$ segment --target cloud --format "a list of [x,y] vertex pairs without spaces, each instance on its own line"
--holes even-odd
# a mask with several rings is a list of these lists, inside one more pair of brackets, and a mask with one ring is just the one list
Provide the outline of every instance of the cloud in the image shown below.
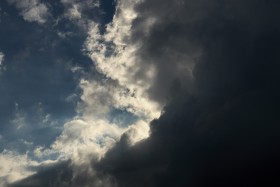
[[63,4],[64,10],[63,17],[71,21],[80,27],[85,30],[87,30],[89,24],[90,24],[97,21],[97,17],[99,14],[99,1],[97,0],[86,0],[82,1],[74,0],[61,0],[62,6]]
[[98,121],[94,121],[88,122],[78,119],[67,123],[64,126],[64,131],[52,146],[52,148],[58,151],[64,155],[68,158],[72,158],[74,162],[82,164],[87,161],[87,158],[93,159],[88,154],[95,156],[98,160],[113,144],[113,143],[117,141],[119,136],[125,131],[114,124],[108,124],[108,122],[100,120]]
[[97,81],[93,80],[81,80],[80,85],[83,91],[81,98],[82,102],[78,105],[78,111],[84,115],[89,116],[93,114],[97,117],[106,117],[110,112],[113,108],[124,110],[133,114],[147,121],[151,120],[159,115],[157,110],[158,110],[156,103],[149,103],[148,99],[147,99],[142,96],[137,94],[136,90],[130,90],[126,86],[121,86],[117,83],[109,79]]
[[23,17],[23,19],[29,22],[36,22],[41,24],[46,22],[49,15],[50,14],[47,5],[43,3],[39,0],[23,0],[19,1],[15,0],[9,0],[7,1],[11,4],[13,4],[17,7],[16,8],[20,10],[20,13]]
[[[279,58],[280,28],[278,24],[280,2],[248,1],[209,1],[205,0],[191,1],[148,0],[150,1],[119,1],[114,19],[107,27],[107,31],[103,35],[99,30],[97,25],[93,24],[89,30],[85,48],[103,79],[90,78],[81,80],[80,85],[82,90],[81,101],[78,108],[79,114],[75,120],[65,124],[64,133],[57,139],[58,151],[65,149],[67,153],[78,152],[78,154],[73,154],[80,165],[70,163],[65,166],[52,168],[49,173],[56,168],[71,179],[71,186],[98,186],[145,187],[186,186],[196,187],[211,186],[255,186],[260,183],[269,186],[278,182],[279,154],[279,121],[278,108],[280,103],[279,96]],[[150,123],[150,137],[143,139],[140,133],[139,143],[130,143],[134,133],[132,129],[143,128],[142,124],[123,129],[104,120],[112,107],[125,109],[134,114],[141,117],[145,125],[161,113],[160,117]],[[94,150],[100,150],[100,146],[93,137],[102,137],[102,142],[106,145],[106,151],[102,151],[103,156],[97,159]],[[33,177],[38,181],[51,181],[52,177],[44,176],[40,172]],[[86,142],[98,147],[87,151]],[[64,179],[58,181],[57,186],[66,184]],[[109,136],[103,138],[104,132],[109,132]],[[75,145],[67,150],[69,144]],[[114,144],[110,144],[113,136]],[[145,132],[145,128],[139,130]],[[101,79],[106,81],[95,81]]]
[[[125,132],[125,133],[129,139],[127,139],[128,146],[133,146],[135,143],[147,138],[148,127],[144,121],[140,121],[128,128],[121,128],[114,124],[111,124],[106,121],[101,120],[97,121],[84,121],[77,119],[78,120],[73,120],[65,124],[63,133],[60,135],[50,148],[39,147],[35,149],[33,154],[36,156],[36,160],[41,160],[40,162],[36,162],[38,166],[33,167],[29,163],[27,166],[32,168],[38,172],[34,175],[31,175],[24,170],[23,173],[26,174],[26,178],[18,182],[8,181],[9,183],[12,182],[11,186],[18,186],[25,185],[34,186],[38,185],[43,186],[49,186],[53,185],[58,186],[75,186],[80,185],[84,186],[91,185],[103,187],[104,186],[111,186],[113,181],[109,175],[100,175],[97,170],[91,167],[94,163],[98,163],[105,154],[115,143],[119,141],[120,136]],[[14,176],[17,173],[12,172]]]
[[2,52],[0,52],[0,65],[1,67],[4,60],[4,53]]
[[68,19],[80,19],[81,17],[81,11],[80,13],[78,5],[74,4],[73,7],[70,8],[66,15],[68,17],[70,18]]
[[4,150],[0,155],[0,164],[1,162],[0,171],[0,186],[5,186],[10,183],[27,177],[35,173],[31,168],[37,165],[37,163],[33,161],[29,160],[26,154],[22,155],[15,152]]
[[[137,142],[147,138],[149,134],[149,128],[148,123],[153,119],[158,117],[160,113],[160,107],[156,102],[152,102],[146,92],[152,81],[153,71],[152,67],[146,72],[144,76],[138,79],[135,78],[139,68],[142,68],[139,63],[135,64],[133,56],[136,48],[133,44],[128,43],[126,49],[124,49],[125,36],[120,33],[128,33],[129,29],[126,24],[132,24],[133,16],[133,3],[127,3],[122,6],[128,6],[127,10],[130,14],[121,13],[120,16],[114,19],[112,25],[109,26],[105,35],[101,34],[98,28],[98,24],[93,22],[89,27],[88,38],[85,44],[85,50],[92,59],[101,75],[90,77],[86,79],[81,79],[79,86],[82,90],[81,99],[77,106],[77,111],[78,115],[71,121],[65,124],[63,132],[52,146],[52,148],[67,158],[72,160],[76,166],[84,162],[91,163],[95,157],[98,162],[105,154],[120,138],[124,133],[128,138],[129,145],[132,146]],[[116,124],[108,120],[111,116],[113,110],[118,110],[137,117],[137,120],[128,126],[123,127],[120,120]],[[112,46],[116,46],[109,54],[106,50]],[[73,2],[63,2],[67,4]],[[120,28],[122,32],[117,32]],[[103,51],[98,49],[104,48]],[[136,68],[135,72],[132,68]]]
[[[133,2],[124,2],[120,1],[118,5],[117,11],[118,16],[115,16],[111,24],[108,24],[106,32],[103,36],[100,32],[98,25],[94,24],[89,29],[88,38],[85,44],[85,48],[95,65],[97,70],[111,80],[115,81],[113,91],[109,91],[109,93],[115,94],[116,100],[121,107],[130,107],[129,111],[139,115],[144,112],[144,116],[150,120],[159,116],[161,106],[149,98],[147,91],[153,83],[153,79],[155,74],[155,69],[152,64],[150,65],[142,66],[141,62],[136,57],[136,53],[139,44],[130,42],[130,29],[132,22],[137,16],[133,9],[137,1]],[[107,87],[108,83],[101,86]],[[141,76],[137,76],[141,73]]]
[[[127,10],[131,14],[121,13],[119,17],[114,18],[112,25],[108,26],[107,32],[103,36],[99,30],[99,25],[93,21],[89,26],[88,37],[85,44],[85,50],[92,60],[99,72],[99,75],[82,79],[79,84],[82,93],[77,106],[77,111],[78,115],[71,121],[64,125],[64,129],[62,133],[53,144],[51,149],[57,151],[61,156],[72,160],[74,165],[78,166],[81,164],[95,162],[99,161],[105,154],[121,137],[124,133],[127,138],[129,146],[133,146],[136,143],[148,137],[149,133],[149,128],[148,123],[153,119],[158,117],[160,113],[160,107],[157,102],[152,102],[146,92],[152,82],[153,70],[151,66],[144,76],[138,79],[135,78],[139,68],[142,68],[139,63],[135,64],[133,61],[134,52],[136,48],[132,43],[124,44],[126,35],[121,33],[129,33],[129,28],[127,25],[132,24],[133,17],[133,9],[134,3],[127,3],[122,6],[128,6]],[[114,110],[122,111],[127,114],[136,116],[137,120],[127,126],[122,126],[119,120],[113,122],[108,120]],[[111,46],[115,46],[111,54],[107,51]],[[72,4],[73,2],[65,1],[64,4]],[[117,32],[120,28],[122,32]],[[127,45],[126,49],[124,49],[124,45]],[[104,48],[103,51],[98,49]]]
[[3,52],[0,51],[0,71],[5,70],[5,67],[3,65],[4,59],[5,61],[5,56]]
[[[164,109],[160,118],[151,122],[151,135],[147,140],[129,148],[121,140],[99,163],[98,168],[103,173],[110,173],[120,186],[124,187],[129,186],[200,186],[252,186],[262,183],[268,185],[278,181],[277,174],[279,150],[276,146],[280,141],[275,131],[279,132],[278,123],[280,119],[275,113],[279,101],[277,84],[279,77],[273,68],[278,69],[279,35],[279,26],[274,27],[279,17],[277,10],[279,3],[265,3],[261,1],[233,1],[229,2],[211,1],[154,1],[141,2],[136,8],[140,16],[135,20],[131,30],[135,41],[145,41],[136,53],[149,62],[155,64],[157,73],[155,79],[158,84],[154,84],[148,93],[154,96],[161,97],[169,92],[167,87],[171,88],[171,101]],[[151,17],[156,21],[148,29],[148,34],[143,33],[142,27]],[[178,77],[176,81],[172,83],[172,79]]]

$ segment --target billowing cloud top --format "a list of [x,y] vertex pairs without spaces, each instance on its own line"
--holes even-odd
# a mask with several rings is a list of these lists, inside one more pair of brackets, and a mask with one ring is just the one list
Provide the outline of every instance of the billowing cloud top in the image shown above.
[[[8,0],[0,3],[2,12],[0,34],[5,36],[0,46],[0,62],[5,68],[0,77],[2,98],[0,102],[6,110],[1,113],[0,146],[1,150],[0,163],[5,163],[0,168],[0,185],[13,187],[28,186],[43,186],[148,187],[183,186],[197,187],[220,186],[270,186],[279,184],[279,113],[279,93],[280,27],[278,23],[280,2],[273,1],[251,0],[222,1],[192,0],[173,1],[165,0],[124,0],[112,1],[84,0],[39,1],[35,0],[17,1]],[[22,30],[20,36],[14,26]]]

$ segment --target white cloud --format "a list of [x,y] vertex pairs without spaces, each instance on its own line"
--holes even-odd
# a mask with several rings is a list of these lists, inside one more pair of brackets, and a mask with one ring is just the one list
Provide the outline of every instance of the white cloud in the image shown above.
[[144,139],[148,137],[149,133],[149,128],[148,124],[144,121],[139,121],[127,128],[122,128],[115,124],[110,123],[105,120],[99,120],[85,121],[80,119],[76,119],[69,122],[64,125],[64,131],[57,139],[53,144],[50,149],[46,149],[42,147],[37,148],[33,153],[39,158],[45,158],[50,159],[50,155],[59,155],[53,159],[53,162],[58,162],[64,160],[71,160],[73,167],[79,167],[83,166],[86,171],[88,169],[92,172],[94,168],[91,168],[94,162],[98,162],[113,145],[120,140],[121,135],[125,133],[128,135],[130,144],[131,146],[139,141]]
[[15,5],[18,10],[19,8],[20,12],[20,13],[23,17],[23,19],[29,22],[36,22],[41,24],[46,22],[49,15],[49,10],[47,6],[39,0],[8,0],[8,2]]
[[35,173],[35,172],[30,169],[31,167],[38,166],[38,163],[34,161],[28,159],[28,158],[27,154],[19,154],[15,152],[11,151],[4,150],[0,155],[0,186],[5,186],[9,183],[22,179]]
[[[141,59],[138,58],[136,53],[141,45],[140,43],[134,43],[130,42],[132,21],[138,16],[134,11],[134,6],[140,1],[118,1],[117,13],[114,17],[113,22],[107,26],[106,33],[103,35],[99,34],[98,24],[92,24],[89,29],[88,36],[85,46],[86,50],[94,63],[98,71],[103,74],[108,78],[118,83],[114,85],[113,89],[111,85],[105,84],[99,86],[106,88],[115,100],[115,107],[120,108],[129,108],[129,111],[137,115],[137,116],[145,113],[145,117],[149,120],[158,117],[162,106],[150,99],[147,92],[150,87],[152,86],[154,77],[156,73],[155,68],[152,64],[148,65],[147,63],[141,63]],[[86,88],[86,86],[82,85],[84,90],[90,89],[92,88]],[[90,100],[90,96],[86,98]],[[92,83],[88,85],[91,87]]]
[[[0,153],[0,186],[3,187],[8,186],[8,184],[10,184],[25,178],[34,174],[35,174],[37,169],[44,168],[50,166],[59,162],[59,160],[53,160],[45,159],[44,161],[40,162],[30,158],[29,153],[29,152],[22,154],[12,150],[5,150]],[[53,153],[53,151],[47,150],[43,150],[45,151],[41,154],[35,155],[39,158],[42,158],[47,156]],[[40,152],[39,148],[34,151],[34,153]]]
[[[78,111],[84,115],[84,117],[95,115],[95,117],[105,117],[109,113],[112,108],[115,108],[125,110],[147,121],[147,122],[158,116],[158,107],[156,104],[144,97],[144,95],[139,95],[142,93],[136,90],[132,90],[128,87],[119,85],[118,83],[108,79],[103,81],[89,80],[81,80],[80,86],[83,91],[81,98],[82,102],[79,104]],[[141,88],[139,88],[139,91],[142,91]]]
[[93,159],[100,159],[106,152],[118,139],[125,130],[121,128],[114,124],[111,124],[104,120],[86,121],[79,119],[73,120],[65,124],[63,133],[61,135],[52,146],[52,150],[59,152],[61,159],[72,159],[73,162],[80,165],[86,162],[90,163],[89,162]]
[[87,12],[89,11],[93,13],[93,15],[99,6],[99,0],[85,0],[81,1],[77,0],[61,0],[62,5],[63,3],[64,9],[64,13],[63,17],[72,21],[76,24],[82,28],[83,28],[86,30],[88,27],[88,25],[91,21],[88,17],[85,12]]
[[138,142],[144,139],[148,138],[149,134],[149,129],[150,131],[149,124],[146,122],[141,120],[136,123],[130,126],[126,132],[129,136],[130,141],[131,145],[133,145]]

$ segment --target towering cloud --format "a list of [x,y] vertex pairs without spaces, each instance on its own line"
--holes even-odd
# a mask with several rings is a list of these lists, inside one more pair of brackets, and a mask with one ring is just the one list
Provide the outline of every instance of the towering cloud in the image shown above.
[[[119,0],[113,22],[108,25],[105,34],[100,31],[98,25],[92,24],[89,29],[84,49],[95,64],[97,71],[107,79],[89,78],[80,82],[83,92],[79,110],[83,116],[66,124],[63,133],[57,140],[53,147],[59,149],[73,148],[68,142],[77,143],[79,151],[69,157],[71,161],[49,167],[44,171],[16,183],[11,186],[66,186],[143,187],[188,186],[193,187],[216,186],[255,186],[259,184],[266,186],[279,184],[279,151],[280,135],[279,101],[280,35],[279,14],[280,2],[276,1],[248,0],[223,1],[193,0],[174,1],[166,0],[151,0],[133,1]],[[150,137],[137,143],[132,140],[134,130],[121,128],[103,120],[110,112],[111,108],[125,110],[139,117],[138,125],[131,126],[137,129],[148,123],[150,124]],[[91,139],[91,133],[99,132],[103,142],[97,146],[97,141]],[[95,153],[101,147],[102,153],[97,159]],[[134,131],[141,135],[142,129]],[[104,138],[104,131],[110,134]],[[159,116],[161,109],[161,115],[158,119],[150,120]],[[103,143],[107,149],[102,149]],[[92,128],[100,129],[95,132]],[[109,143],[113,138],[113,144]]]

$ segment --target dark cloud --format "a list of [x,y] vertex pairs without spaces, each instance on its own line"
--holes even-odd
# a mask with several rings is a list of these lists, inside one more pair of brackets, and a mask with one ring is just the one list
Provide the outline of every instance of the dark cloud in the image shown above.
[[[134,147],[123,150],[117,146],[101,161],[101,168],[115,176],[121,186],[253,186],[259,184],[268,185],[277,182],[279,149],[276,147],[279,143],[279,119],[277,109],[279,105],[279,76],[276,72],[279,68],[279,26],[277,22],[280,16],[277,10],[280,4],[274,1],[229,1],[225,2],[219,1],[148,1],[137,7],[142,17],[135,23],[136,27],[135,33],[139,32],[138,24],[152,17],[158,19],[146,38],[140,55],[157,65],[158,79],[155,83],[155,90],[151,91],[152,96],[159,97],[159,93],[168,94],[169,89],[176,93],[160,118],[151,123],[152,133],[150,138]],[[185,90],[189,85],[189,79],[184,77],[188,72],[180,72],[179,64],[188,64],[189,58],[179,58],[184,55],[192,57],[195,52],[200,53],[192,59],[194,64],[192,90]],[[142,39],[140,34],[136,35],[136,40]],[[171,49],[165,53],[166,47]],[[173,80],[178,81],[175,85]]]
[[[213,186],[269,186],[279,184],[279,134],[280,128],[279,107],[280,102],[279,98],[280,38],[279,12],[280,2],[276,1],[249,0],[223,1],[192,0],[178,1],[149,0],[142,3],[136,9],[140,15],[133,25],[134,41],[143,41],[143,45],[139,53],[139,57],[156,66],[157,74],[153,87],[150,91],[151,97],[163,102],[169,101],[160,118],[151,122],[151,136],[147,139],[134,146],[129,146],[129,138],[125,133],[118,144],[108,152],[100,162],[93,165],[99,179],[110,177],[111,184],[123,187],[188,186],[194,187]],[[141,27],[150,18],[155,18],[155,22],[147,34]],[[80,186],[93,185],[93,181],[85,177]],[[37,180],[46,180],[46,176],[38,174],[34,176]],[[193,67],[192,71],[188,71],[188,67]],[[64,168],[64,173],[70,169]]]

